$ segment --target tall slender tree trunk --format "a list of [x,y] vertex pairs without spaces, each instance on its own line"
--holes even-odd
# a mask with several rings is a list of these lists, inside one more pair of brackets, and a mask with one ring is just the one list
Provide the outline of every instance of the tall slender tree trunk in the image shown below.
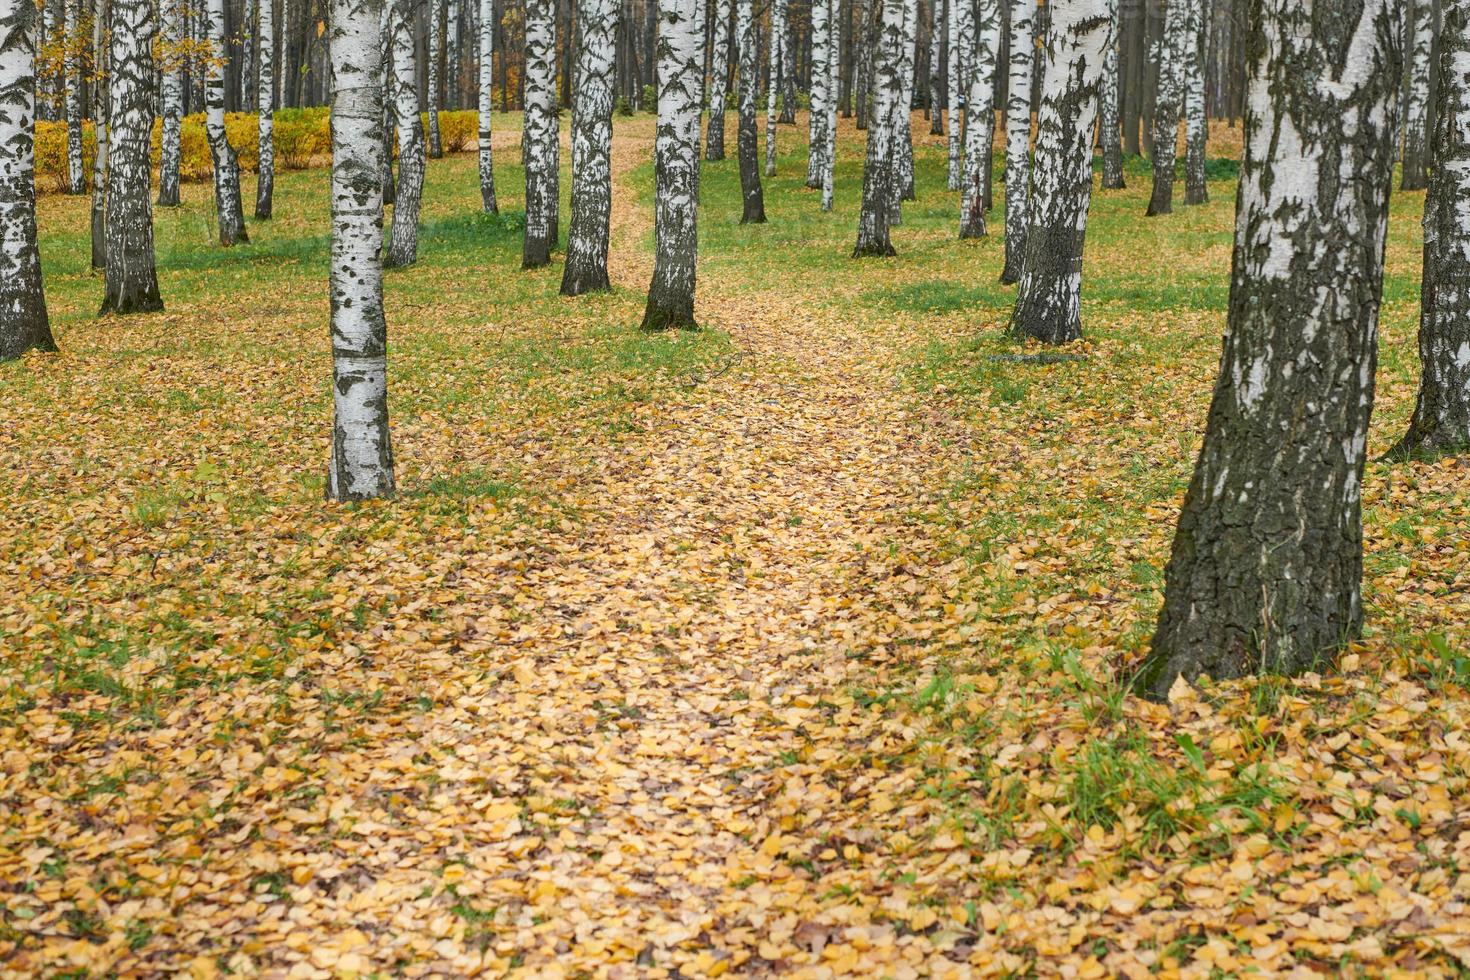
[[[806,187],[820,190],[823,182],[824,156],[827,147],[826,130],[828,119],[826,108],[829,94],[831,47],[831,24],[832,8],[829,0],[810,0],[810,25],[812,37],[812,50],[809,123],[809,148]],[[771,161],[768,156],[768,175],[774,172],[769,165]]]
[[1111,44],[1115,9],[1114,0],[1072,0],[1052,7],[1047,31],[1030,206],[1031,222],[1027,232],[1025,259],[1010,329],[1013,335],[1056,345],[1081,338],[1080,305],[1081,266],[1092,183],[1093,138],[1107,47]]
[[[426,11],[428,20],[427,85],[426,111],[428,119],[428,156],[439,160],[443,155],[439,114],[441,103],[440,63],[443,50],[443,34],[442,21],[444,0],[428,0]],[[552,62],[554,67],[555,52],[553,40]],[[553,4],[556,0],[543,0]]]
[[494,181],[492,135],[493,88],[493,57],[495,24],[493,0],[478,0],[480,13],[478,32],[479,59],[477,76],[478,122],[478,161],[483,213],[499,214]]
[[224,0],[206,0],[209,26],[209,42],[214,56],[208,60],[205,91],[206,127],[212,159],[219,242],[223,247],[248,242],[243,215],[238,159],[236,152],[229,143],[225,127],[225,80],[223,60],[227,50]]
[[753,15],[753,0],[736,0],[737,16],[737,42],[739,55],[737,152],[742,189],[742,224],[766,222],[763,193],[758,157],[758,142],[756,122],[756,100],[759,81],[759,26]]
[[1399,460],[1417,454],[1470,453],[1470,3],[1446,3],[1441,31],[1434,131],[1428,149],[1432,163],[1423,219],[1423,264],[1419,345],[1422,374],[1417,403],[1407,433],[1388,455]]
[[864,169],[863,195],[854,258],[895,256],[890,236],[890,218],[892,202],[897,196],[895,162],[904,57],[906,0],[873,0],[881,5],[873,54],[874,62],[872,102]]
[[1101,97],[1099,129],[1102,152],[1102,172],[1101,185],[1104,190],[1122,189],[1126,186],[1123,168],[1123,160],[1119,119],[1120,103],[1119,77],[1120,73],[1119,57],[1122,40],[1115,25],[1114,40],[1107,50],[1103,73],[1103,85]]
[[715,20],[711,37],[712,41],[711,80],[708,92],[708,105],[709,119],[706,131],[705,152],[706,161],[724,160],[725,112],[728,93],[730,41],[731,0],[715,0]]
[[422,121],[416,81],[418,76],[414,30],[414,8],[417,0],[388,0],[392,5],[388,16],[391,38],[391,69],[393,80],[394,119],[398,131],[399,167],[393,215],[386,261],[387,267],[404,267],[416,263],[419,217],[426,164]]
[[1182,510],[1166,577],[1165,597],[1151,651],[1135,683],[1142,692],[1162,699],[1178,677],[1226,679],[1261,671],[1294,673],[1311,668],[1361,631],[1361,484],[1374,383],[1387,211],[1394,158],[1393,140],[1402,55],[1403,0],[1374,0],[1314,9],[1294,0],[1253,0],[1249,91],[1227,330],[1204,440]]
[[67,193],[74,195],[86,193],[86,181],[82,153],[82,83],[78,52],[79,0],[64,0],[64,69],[66,90],[65,103],[67,126],[67,158],[68,170]]
[[1413,0],[1412,42],[1408,54],[1408,81],[1404,109],[1402,190],[1422,190],[1428,186],[1428,119],[1430,112],[1431,65],[1435,23],[1433,0]]
[[[460,0],[447,0],[445,47],[445,108],[453,111],[460,109],[460,69],[459,60],[460,38]],[[572,39],[569,33],[568,42]]]
[[558,166],[558,147],[555,82],[555,41],[553,0],[526,0],[524,77],[526,82],[524,102],[523,155],[526,179],[526,220],[522,268],[535,268],[548,264],[556,242],[556,230],[553,225],[553,197],[556,193],[555,172]]
[[161,206],[177,206],[180,202],[181,131],[185,92],[183,72],[187,59],[181,48],[186,36],[185,16],[188,9],[187,0],[161,0],[160,7],[162,18],[164,53],[161,84],[161,109],[162,121],[159,189],[157,203]]
[[897,117],[895,156],[896,175],[894,189],[898,192],[891,197],[890,225],[898,226],[902,219],[901,201],[916,199],[912,134],[912,110],[918,40],[918,0],[906,0],[904,27],[904,41],[901,53],[899,106]]
[[393,0],[380,0],[380,64],[383,75],[382,95],[383,115],[381,130],[383,145],[380,159],[382,163],[381,179],[384,206],[395,204],[397,190],[393,167],[393,157],[396,140],[396,110],[393,59],[392,55],[393,33],[391,21],[395,4]]
[[[782,99],[779,123],[794,125],[796,120],[797,86],[795,22],[791,15],[791,0],[769,0],[780,13],[781,23],[779,34],[773,34],[773,44],[779,36],[781,47],[779,82],[781,87]],[[776,85],[778,76],[773,76],[771,83]]]
[[947,112],[949,119],[947,173],[948,188],[953,192],[961,189],[963,170],[963,120],[964,100],[968,92],[968,71],[974,57],[974,5],[972,0],[949,0],[950,8],[946,24],[949,40],[948,89],[949,93]]
[[1035,48],[1037,7],[1036,0],[1008,0],[1010,5],[1006,112],[1005,234],[1004,265],[1000,281],[1007,283],[1019,282],[1024,263],[1026,234],[1029,223],[1029,202],[1031,167],[1030,143],[1032,122],[1031,95],[1038,56]]
[[36,112],[36,57],[40,15],[32,0],[0,0],[0,360],[14,359],[29,350],[53,351],[57,349],[49,324],[37,239],[34,140]]
[[109,69],[108,46],[105,42],[109,10],[108,0],[95,0],[93,28],[93,51],[99,53],[94,56],[94,130],[95,144],[91,204],[91,265],[93,269],[105,269],[106,259],[105,217],[108,159]]
[[837,94],[839,82],[839,20],[840,0],[815,0],[828,3],[831,8],[828,24],[830,57],[827,64],[828,78],[827,82],[828,94],[825,107],[827,119],[824,130],[825,144],[823,152],[822,185],[822,198],[821,207],[824,212],[831,212],[834,203],[835,169],[837,147],[838,105]]
[[387,329],[383,311],[381,170],[382,134],[381,0],[330,0],[329,52],[334,80],[331,114],[332,148],[332,240],[330,282],[334,420],[326,496],[335,500],[356,500],[392,496],[396,489],[387,404]]
[[[643,330],[695,329],[694,309],[697,255],[697,213],[699,196],[700,40],[697,30],[696,0],[666,0],[660,5],[657,43],[658,79],[658,123],[655,150],[656,203],[655,208],[655,267],[642,326]],[[740,0],[742,21],[748,26],[751,0]],[[749,98],[752,123],[754,115],[753,89]],[[742,95],[747,81],[742,77]]]
[[206,0],[183,0],[191,4],[192,34],[194,45],[193,50],[192,81],[193,95],[192,104],[196,113],[202,107],[206,107],[207,63],[209,59],[206,53],[210,45],[210,17]]
[[[789,47],[785,45],[787,8],[785,0],[769,0],[771,32],[768,48],[768,74],[765,137],[765,176],[776,176],[778,108],[783,116],[786,107],[778,101],[782,73],[791,71],[791,66],[783,61],[783,56],[789,53]],[[752,29],[758,31],[758,23]]]
[[156,274],[151,204],[149,149],[153,114],[150,88],[153,80],[152,49],[154,30],[150,0],[113,0],[111,25],[110,136],[108,183],[105,224],[109,240],[105,264],[105,293],[100,312],[132,313],[163,310]]
[[944,22],[943,13],[946,0],[930,0],[929,62],[928,67],[930,136],[944,136],[944,116],[942,107],[944,102]]
[[1000,0],[977,0],[975,7],[975,32],[976,42],[970,74],[970,86],[966,104],[966,146],[959,237],[965,239],[984,237],[987,233],[985,214],[985,193],[988,177],[986,165],[993,151],[995,115],[993,102],[1000,41]]
[[1154,109],[1153,168],[1152,194],[1146,215],[1153,216],[1172,213],[1183,66],[1185,58],[1185,33],[1188,21],[1186,8],[1192,0],[1170,0],[1165,9],[1162,37],[1159,46],[1157,92]]
[[1206,19],[1207,0],[1185,0],[1188,6],[1184,42],[1184,63],[1182,75],[1184,88],[1184,111],[1186,127],[1185,205],[1201,205],[1208,202],[1206,163],[1208,131],[1205,92]]
[[274,74],[274,50],[275,40],[273,0],[259,0],[259,30],[257,95],[259,160],[257,178],[257,196],[255,208],[255,217],[262,220],[269,219],[272,215],[274,170],[273,117],[275,95]]
[[[569,237],[561,293],[570,296],[611,288],[607,268],[612,185],[610,158],[612,132],[614,40],[617,34],[621,0],[579,0],[578,24],[579,36],[572,128],[572,192]],[[698,140],[698,108],[694,126],[696,152]]]
[[872,96],[872,79],[874,63],[875,31],[875,10],[881,9],[882,0],[854,0],[857,11],[854,94],[856,103],[855,116],[855,128],[861,131],[868,129]]

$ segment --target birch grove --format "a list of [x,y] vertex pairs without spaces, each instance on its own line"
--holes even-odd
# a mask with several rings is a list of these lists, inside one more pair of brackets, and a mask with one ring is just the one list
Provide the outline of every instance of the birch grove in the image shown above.
[[[696,326],[694,312],[697,254],[697,215],[699,196],[701,39],[696,30],[698,0],[669,0],[660,5],[657,42],[658,62],[658,123],[655,141],[655,265],[642,326],[643,330],[692,329]],[[744,68],[754,66],[753,52],[747,60],[742,50],[742,163],[744,158],[745,102],[749,101],[753,129],[754,105],[753,85],[746,81]],[[738,0],[748,38],[751,0]],[[745,98],[747,86],[752,90],[749,99]]]
[[[611,156],[615,37],[619,26],[620,0],[578,0],[579,41],[571,140],[572,170],[571,218],[561,294],[571,296],[611,288],[607,269],[612,192]],[[696,151],[698,140],[698,111],[696,103],[695,135]]]
[[156,275],[151,201],[149,148],[153,117],[150,84],[153,77],[152,50],[154,27],[150,0],[112,0],[110,35],[110,138],[106,214],[107,248],[105,260],[105,292],[101,311],[123,314],[163,309]]

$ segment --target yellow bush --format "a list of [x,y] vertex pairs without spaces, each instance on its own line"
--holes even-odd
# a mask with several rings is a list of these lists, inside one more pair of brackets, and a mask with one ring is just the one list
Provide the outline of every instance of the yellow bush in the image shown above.
[[[67,178],[67,128],[65,122],[51,121],[38,121],[36,125],[35,142],[35,168],[37,189],[41,192],[61,192],[65,190]],[[91,122],[84,122],[82,138],[84,173],[89,184],[95,156],[95,134]]]
[[[478,112],[467,110],[440,112],[440,130],[442,147],[446,153],[455,153],[477,148],[478,132]],[[424,124],[427,132],[427,115]]]

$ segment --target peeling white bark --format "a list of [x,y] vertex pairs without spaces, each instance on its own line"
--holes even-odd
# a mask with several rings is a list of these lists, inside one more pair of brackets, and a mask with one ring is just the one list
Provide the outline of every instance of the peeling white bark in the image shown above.
[[[768,46],[768,80],[766,122],[765,175],[772,176],[776,174],[778,98],[783,72],[790,71],[786,61],[790,51],[786,40],[788,11],[785,0],[769,0],[770,18],[770,42]],[[783,116],[788,108],[783,104],[781,108]]]
[[1207,0],[1184,0],[1187,4],[1183,54],[1183,102],[1186,130],[1185,205],[1207,204],[1206,157],[1208,133],[1205,98],[1205,52],[1207,17]]
[[[832,58],[831,34],[832,0],[811,0],[810,7],[811,53],[811,74],[809,128],[809,150],[806,183],[807,188],[818,189],[822,188],[824,161],[828,143],[826,133],[828,122],[827,104],[830,84],[830,62]],[[768,175],[774,173],[768,157]]]
[[498,214],[498,207],[494,182],[492,138],[493,87],[494,82],[493,47],[495,33],[494,0],[479,0],[479,19],[478,40],[479,59],[477,76],[478,130],[478,160],[483,212],[489,214]]
[[1005,252],[1002,282],[1011,283],[1019,281],[1024,262],[1026,230],[1029,222],[1029,198],[1031,167],[1030,145],[1032,124],[1030,99],[1038,56],[1035,43],[1037,0],[1009,0],[1010,10],[1007,100],[1005,110],[1006,141],[1005,204]]
[[527,0],[525,31],[525,104],[522,147],[526,186],[526,223],[523,254],[523,269],[547,265],[557,242],[556,212],[558,206],[559,124],[556,108],[555,68],[556,45],[554,0]]
[[225,97],[224,60],[227,56],[224,0],[206,0],[210,48],[212,52],[205,69],[206,129],[212,158],[219,241],[225,247],[248,241],[243,215],[238,159],[236,152],[228,141],[225,126]]
[[[658,120],[655,147],[656,202],[655,207],[655,266],[642,329],[694,328],[697,246],[697,215],[699,186],[701,39],[696,30],[698,0],[664,0],[658,11]],[[748,22],[749,0],[741,0],[742,19]]]
[[257,90],[259,163],[257,177],[257,195],[255,213],[256,219],[268,219],[272,216],[274,172],[273,117],[275,95],[273,52],[275,40],[273,0],[259,0],[259,38]]
[[130,313],[163,310],[156,274],[150,191],[149,149],[153,116],[150,87],[153,79],[152,50],[154,28],[149,0],[113,0],[110,39],[111,58],[110,101],[111,138],[105,223],[108,237],[105,265],[105,292],[101,312]]
[[[578,0],[578,54],[572,129],[572,199],[568,246],[561,291],[564,296],[611,288],[607,268],[612,187],[610,159],[614,94],[614,58],[621,0]],[[694,136],[698,142],[697,106]]]
[[963,169],[963,131],[964,105],[969,89],[969,77],[975,49],[974,0],[949,0],[949,10],[947,27],[950,50],[948,73],[949,96],[948,115],[949,128],[947,181],[949,190],[957,191],[961,188]]
[[426,165],[424,136],[417,87],[417,65],[415,39],[413,30],[415,0],[386,0],[391,47],[392,117],[398,131],[399,169],[386,265],[390,267],[403,267],[416,263],[419,217]]
[[437,159],[443,156],[439,114],[441,106],[440,91],[441,86],[440,66],[443,44],[442,20],[444,13],[444,0],[428,0],[425,9],[428,20],[427,77],[426,108],[428,127],[428,156]]
[[64,70],[66,90],[65,103],[67,123],[67,153],[68,171],[67,192],[75,196],[86,192],[86,183],[82,152],[82,92],[80,62],[77,54],[79,17],[79,0],[64,0]]
[[989,173],[987,165],[993,149],[995,116],[993,102],[1000,41],[1000,0],[976,0],[974,11],[976,41],[970,71],[970,85],[966,103],[964,179],[962,190],[959,238],[964,239],[983,237],[987,234],[985,215],[985,186]]
[[1429,159],[1427,130],[1430,98],[1431,56],[1435,31],[1434,0],[1413,0],[1413,32],[1408,57],[1408,82],[1404,109],[1402,190],[1421,190],[1428,186]]
[[854,257],[884,257],[896,254],[890,238],[890,217],[893,203],[897,197],[895,164],[904,60],[906,0],[873,0],[880,3],[880,19],[873,48],[872,102],[868,124],[862,202]]

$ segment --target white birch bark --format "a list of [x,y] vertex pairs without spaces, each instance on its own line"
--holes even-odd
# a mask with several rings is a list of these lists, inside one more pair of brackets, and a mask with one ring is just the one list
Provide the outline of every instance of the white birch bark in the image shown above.
[[460,67],[459,60],[460,38],[460,0],[446,0],[447,4],[445,49],[446,75],[446,108],[452,111],[460,109]]
[[224,0],[206,0],[209,42],[212,55],[207,61],[205,83],[206,129],[212,158],[219,241],[225,247],[248,241],[243,215],[238,159],[235,149],[229,144],[225,127],[225,93],[224,60],[227,56]]
[[915,199],[914,167],[912,133],[912,103],[916,77],[916,64],[918,45],[918,24],[919,0],[905,0],[904,41],[901,54],[902,59],[896,137],[896,158],[897,176],[891,203],[890,223],[896,226],[900,224],[902,215],[901,201]]
[[523,268],[535,268],[548,264],[558,236],[554,221],[559,145],[555,82],[556,45],[554,0],[527,0],[525,28],[525,79],[523,145],[526,191],[526,221],[523,252]]
[[964,179],[962,193],[959,238],[966,239],[982,237],[987,234],[985,215],[985,193],[989,172],[986,165],[993,150],[995,117],[994,106],[995,74],[997,70],[1000,41],[1000,0],[975,0],[975,32],[976,42],[970,74],[970,87],[966,102]]
[[782,104],[778,121],[783,124],[790,124],[794,125],[797,99],[795,63],[796,55],[795,50],[796,40],[791,10],[791,0],[769,0],[780,8],[781,28],[779,35],[781,44],[780,69],[780,84],[782,96]]
[[893,201],[897,198],[895,156],[904,57],[906,0],[874,0],[880,4],[881,17],[873,47],[872,101],[868,123],[868,135],[864,171],[863,194],[854,258],[895,256],[890,235],[890,217]]
[[1206,116],[1205,89],[1206,0],[1183,0],[1187,5],[1187,21],[1184,31],[1182,82],[1186,137],[1185,186],[1185,205],[1197,205],[1207,203],[1206,157],[1208,133],[1208,122]]
[[49,352],[57,349],[50,329],[37,241],[36,205],[34,171],[34,137],[36,113],[36,64],[39,12],[31,0],[0,0],[0,360],[14,359],[32,348]]
[[708,107],[709,119],[706,130],[705,149],[705,160],[716,161],[725,159],[724,137],[730,63],[730,23],[732,10],[730,0],[715,0],[715,21],[712,36],[711,69],[712,75],[708,91]]
[[161,95],[162,125],[159,188],[157,203],[161,206],[177,206],[180,201],[181,125],[184,108],[184,90],[183,67],[187,59],[183,49],[187,0],[161,0],[160,6],[163,29]]
[[[572,191],[569,236],[561,293],[569,296],[610,289],[607,267],[612,187],[610,159],[614,94],[614,58],[621,0],[579,0],[578,11],[579,36],[572,127]],[[698,123],[696,118],[695,129],[697,145]]]
[[1428,186],[1429,161],[1427,132],[1430,101],[1431,56],[1435,30],[1434,0],[1413,0],[1413,33],[1408,55],[1408,81],[1404,105],[1402,190],[1422,190]]
[[[930,121],[930,135],[944,135],[941,89],[943,73],[943,16],[944,0],[930,0],[929,7],[930,15],[929,50],[929,82],[928,105]],[[840,59],[840,49],[835,42],[832,50],[839,53],[833,56]],[[834,12],[834,18],[838,17],[838,12]]]
[[1031,170],[1031,132],[1032,128],[1031,95],[1039,56],[1036,47],[1037,0],[1008,0],[1010,8],[1007,99],[1005,109],[1006,144],[1005,195],[1005,237],[1003,283],[1019,283],[1024,262],[1026,233],[1029,223],[1029,205]]
[[78,55],[79,0],[64,0],[64,70],[66,91],[65,102],[67,125],[67,157],[68,169],[67,192],[75,196],[86,192],[86,182],[82,151],[82,92],[80,62]]
[[1106,49],[1111,42],[1115,0],[1071,0],[1053,6],[1046,38],[1042,85],[1024,265],[1010,327],[1012,334],[1053,344],[1067,343],[1081,337],[1080,298],[1082,256],[1092,185],[1092,149]]
[[968,90],[968,71],[974,51],[973,0],[949,0],[949,11],[947,27],[950,49],[950,61],[948,67],[949,102],[948,166],[947,175],[949,190],[960,191],[963,171],[963,123],[964,103]]
[[417,65],[414,31],[415,0],[386,0],[390,3],[387,20],[390,32],[393,117],[398,133],[399,165],[390,238],[385,264],[390,267],[406,267],[416,262],[419,218],[426,165],[424,138],[417,87]]
[[330,500],[355,500],[391,496],[396,488],[387,407],[387,332],[382,303],[383,285],[380,257],[382,245],[382,109],[380,27],[380,0],[330,0],[329,50],[334,79],[331,115],[332,145],[332,246],[330,282],[334,420],[326,493]]
[[428,156],[437,159],[443,155],[439,113],[441,107],[440,90],[440,62],[443,45],[442,21],[444,0],[427,0],[426,13],[428,18],[427,79],[426,108],[428,127]]
[[[655,148],[656,199],[655,210],[655,267],[642,327],[646,330],[693,329],[696,325],[694,313],[697,253],[697,213],[699,190],[701,40],[697,32],[696,0],[664,0],[658,9],[659,27],[657,40],[658,120]],[[743,16],[751,0],[741,0]]]
[[[753,0],[737,0],[737,24],[736,31],[739,66],[738,92],[739,110],[737,138],[737,152],[742,190],[742,224],[766,222],[759,159],[756,103],[759,80],[759,24],[754,15]],[[774,130],[768,114],[767,147],[769,161],[773,160]]]
[[[809,127],[809,150],[806,183],[807,188],[820,189],[823,181],[823,160],[827,145],[826,133],[827,119],[826,105],[830,80],[830,60],[833,53],[830,48],[830,23],[832,12],[830,0],[810,0],[811,54],[811,73]],[[768,156],[768,174],[773,173]]]
[[478,46],[479,58],[477,74],[478,142],[479,173],[483,213],[499,214],[494,182],[492,136],[493,90],[494,79],[493,48],[495,31],[494,0],[479,0]]
[[[789,50],[786,40],[787,30],[786,19],[788,15],[786,0],[769,0],[770,34],[768,49],[768,81],[765,138],[765,176],[776,176],[778,101],[778,94],[781,87],[782,72],[789,69],[784,59]],[[783,116],[786,108],[783,103],[781,107]]]
[[129,313],[163,310],[156,275],[150,191],[150,138],[153,119],[151,89],[153,79],[152,48],[154,29],[150,0],[112,0],[111,38],[110,115],[111,125],[105,226],[109,237],[105,265],[105,292],[101,312]]
[[837,144],[838,110],[840,75],[840,0],[814,0],[828,3],[831,8],[829,19],[829,48],[832,54],[828,61],[828,95],[826,106],[827,123],[825,129],[825,145],[823,153],[822,192],[821,209],[829,213],[833,206]]
[[1154,120],[1152,192],[1146,215],[1153,216],[1172,213],[1183,70],[1186,42],[1187,8],[1191,0],[1168,0],[1165,7],[1163,34],[1158,47],[1157,81]]
[[257,195],[254,215],[258,219],[268,219],[272,217],[274,171],[273,118],[275,95],[273,52],[275,40],[274,15],[274,0],[259,0],[258,28],[259,32],[257,94],[259,164],[257,175]]
[[1102,153],[1102,174],[1101,185],[1103,189],[1123,189],[1126,185],[1123,166],[1120,119],[1119,52],[1120,43],[1118,25],[1114,23],[1114,41],[1107,49],[1104,69],[1100,108],[1099,130]]
[[94,130],[95,144],[91,204],[91,265],[93,269],[105,269],[106,259],[105,213],[108,163],[109,59],[105,42],[108,6],[108,0],[95,0],[93,27],[93,51],[101,53],[94,56]]

